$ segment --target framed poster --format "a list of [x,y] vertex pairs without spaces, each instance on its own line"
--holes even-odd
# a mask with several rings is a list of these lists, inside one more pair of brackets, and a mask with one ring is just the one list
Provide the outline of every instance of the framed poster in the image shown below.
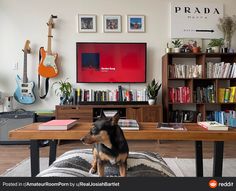
[[121,16],[119,15],[104,15],[103,18],[103,27],[104,32],[121,32]]
[[96,32],[96,15],[79,15],[78,18],[78,32]]
[[145,32],[145,16],[143,15],[128,15],[127,18],[127,24],[128,24],[127,28],[128,32]]
[[201,3],[190,3],[188,2],[184,3],[173,2],[171,5],[171,38],[200,38],[207,39],[218,38],[222,38],[223,36],[222,32],[218,29],[217,25],[219,22],[219,18],[224,17],[223,10],[223,4],[219,4]]

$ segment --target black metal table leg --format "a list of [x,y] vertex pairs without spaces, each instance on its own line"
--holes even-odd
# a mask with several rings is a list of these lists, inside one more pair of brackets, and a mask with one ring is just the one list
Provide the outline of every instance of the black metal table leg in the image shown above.
[[196,176],[199,177],[203,177],[203,162],[202,147],[202,141],[195,141],[195,151],[196,167]]
[[223,160],[224,145],[224,141],[215,141],[214,144],[214,150],[213,167],[213,177],[222,177]]
[[49,155],[49,165],[50,165],[55,161],[56,157],[57,144],[57,140],[50,140],[49,143],[50,148]]
[[31,140],[30,143],[31,141],[30,150],[31,166],[31,176],[34,177],[39,173],[39,167],[40,169],[39,162],[39,141],[37,140]]

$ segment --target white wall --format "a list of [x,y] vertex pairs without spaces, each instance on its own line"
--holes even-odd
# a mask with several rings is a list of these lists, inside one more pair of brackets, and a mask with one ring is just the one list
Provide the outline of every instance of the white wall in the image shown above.
[[[28,39],[31,41],[32,54],[28,55],[28,78],[37,84],[38,49],[42,46],[47,46],[47,28],[46,24],[51,14],[57,15],[59,19],[55,20],[56,27],[53,31],[53,51],[58,52],[61,58],[60,75],[50,82],[61,79],[69,78],[74,87],[90,88],[99,89],[116,88],[118,84],[76,84],[76,60],[75,45],[77,41],[120,42],[148,42],[148,48],[147,80],[148,82],[154,77],[161,81],[161,58],[167,43],[170,39],[170,0],[66,0],[30,0],[0,0],[0,86],[0,90],[6,95],[13,95],[16,86],[15,79],[16,74],[22,75],[23,61],[23,54],[21,50],[24,46],[25,40]],[[97,33],[76,33],[76,17],[78,13],[83,14],[97,14]],[[122,33],[102,33],[102,14],[117,14],[122,15]],[[140,14],[146,16],[146,33],[126,33],[126,14]],[[54,106],[59,103],[59,98],[54,95],[54,90],[51,89],[48,97],[44,100],[37,99],[36,103],[29,106],[21,105],[15,102],[14,104],[15,108],[24,108],[29,110],[48,109],[54,109]],[[208,0],[207,3],[223,3],[225,7],[225,13],[230,16],[235,14],[236,4],[236,0]],[[146,84],[124,84],[124,86],[134,88],[143,88]],[[233,36],[232,47],[236,49],[236,34]],[[206,2],[206,0],[192,0],[184,2]],[[18,70],[13,70],[12,67],[18,61]],[[161,102],[161,94],[158,101]]]

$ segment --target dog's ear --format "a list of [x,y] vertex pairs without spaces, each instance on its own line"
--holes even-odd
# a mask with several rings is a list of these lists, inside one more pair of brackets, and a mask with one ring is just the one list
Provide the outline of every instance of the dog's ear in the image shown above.
[[118,121],[120,118],[119,112],[118,112],[111,118],[112,124],[113,125],[118,125]]
[[101,118],[106,118],[106,117],[103,110],[101,110],[100,117]]

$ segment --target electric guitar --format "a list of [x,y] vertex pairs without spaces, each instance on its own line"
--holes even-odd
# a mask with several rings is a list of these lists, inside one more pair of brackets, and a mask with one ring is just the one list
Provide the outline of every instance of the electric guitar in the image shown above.
[[16,78],[17,85],[17,88],[14,93],[14,98],[15,98],[17,102],[24,104],[31,104],[35,102],[35,96],[33,92],[34,86],[34,82],[28,82],[27,73],[27,54],[30,53],[31,49],[29,45],[30,43],[30,41],[28,39],[25,43],[25,46],[23,50],[24,54],[24,58],[23,73],[23,79],[22,81],[18,74]]
[[47,24],[48,26],[48,41],[47,48],[46,52],[45,50],[42,46],[40,49],[40,55],[41,57],[38,69],[38,74],[46,78],[52,78],[57,76],[58,74],[58,69],[56,63],[58,55],[57,53],[52,53],[51,46],[51,38],[53,37],[51,31],[52,33],[52,29],[54,26],[53,19],[58,17],[56,16],[51,15],[51,16]]

